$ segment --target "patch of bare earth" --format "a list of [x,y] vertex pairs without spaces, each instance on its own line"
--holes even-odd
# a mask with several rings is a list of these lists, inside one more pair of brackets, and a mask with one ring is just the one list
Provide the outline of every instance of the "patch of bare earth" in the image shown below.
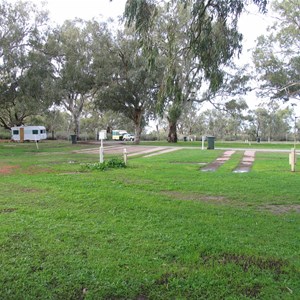
[[26,168],[23,173],[25,174],[32,175],[42,173],[53,173],[54,171],[50,169],[46,168],[44,168],[36,166],[31,166],[27,168]]
[[5,209],[0,209],[0,213],[2,214],[7,213],[11,213],[17,210],[16,208],[3,208]]
[[187,193],[175,191],[162,191],[161,194],[165,195],[173,199],[180,200],[184,200],[197,201],[209,203],[218,204],[228,204],[232,203],[232,202],[224,197],[220,196],[207,196],[196,193]]
[[5,165],[7,166],[0,166],[0,174],[7,175],[7,174],[11,174],[13,171],[14,170],[19,167],[17,166],[11,166]]
[[300,204],[282,205],[269,204],[269,205],[260,206],[259,210],[265,210],[277,215],[282,214],[293,212],[300,213]]
[[33,193],[40,192],[40,190],[32,188],[24,188],[20,190],[24,193]]

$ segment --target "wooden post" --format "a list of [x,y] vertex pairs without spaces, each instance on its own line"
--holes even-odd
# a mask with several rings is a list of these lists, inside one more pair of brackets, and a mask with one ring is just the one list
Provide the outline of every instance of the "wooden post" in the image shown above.
[[123,152],[124,158],[124,162],[126,166],[127,164],[127,153],[128,155],[126,148],[124,148]]
[[295,172],[295,167],[297,158],[296,157],[296,150],[297,149],[293,148],[292,147],[291,152],[289,155],[289,163],[291,166],[291,171],[294,172]]

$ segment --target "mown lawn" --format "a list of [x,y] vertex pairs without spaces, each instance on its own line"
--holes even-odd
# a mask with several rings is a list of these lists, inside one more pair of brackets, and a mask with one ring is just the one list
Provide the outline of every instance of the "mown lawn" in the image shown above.
[[288,162],[288,153],[257,153],[255,163],[250,173],[240,174],[231,173],[242,157],[242,152],[238,152],[216,172],[200,172],[201,164],[210,162],[222,154],[221,150],[183,150],[149,158],[130,158],[127,168],[102,171],[87,171],[81,164],[97,161],[98,155],[76,154],[72,150],[87,147],[86,145],[71,145],[66,143],[42,142],[37,150],[34,144],[0,144],[0,214],[1,222],[0,233],[1,255],[0,290],[1,299],[243,299],[300,299],[300,194],[299,189],[300,171],[291,174]]
[[[294,143],[292,142],[262,142],[258,143],[254,141],[247,142],[237,141],[229,142],[216,139],[214,142],[215,148],[230,148],[263,149],[276,149],[289,150],[294,147]],[[201,148],[202,146],[202,142],[200,141],[188,141],[186,142],[182,141],[178,141],[178,143],[174,144],[174,146],[185,147],[196,147]],[[144,141],[140,144],[145,145],[169,146],[171,145],[166,141]],[[299,142],[296,143],[296,148],[300,148]],[[207,146],[207,141],[205,141],[204,145],[206,150]]]

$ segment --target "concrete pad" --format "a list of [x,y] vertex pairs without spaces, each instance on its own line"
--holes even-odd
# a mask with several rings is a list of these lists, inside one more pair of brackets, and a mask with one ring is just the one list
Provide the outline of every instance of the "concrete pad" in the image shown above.
[[171,148],[167,149],[160,151],[144,156],[145,157],[150,157],[163,154],[172,152],[180,150],[180,148]]
[[213,162],[209,164],[203,168],[202,167],[201,171],[206,172],[214,172],[222,165],[230,159],[231,155],[232,155],[236,152],[234,151],[225,151],[222,156],[218,158]]
[[245,173],[250,172],[252,166],[255,160],[255,151],[249,150],[248,150],[244,152],[244,156],[241,161],[239,165],[233,170],[233,173]]

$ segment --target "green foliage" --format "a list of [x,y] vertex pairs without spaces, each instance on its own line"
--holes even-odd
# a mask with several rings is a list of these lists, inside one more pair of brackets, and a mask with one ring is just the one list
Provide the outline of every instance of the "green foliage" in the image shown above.
[[140,45],[131,31],[119,32],[111,50],[113,54],[111,58],[112,67],[108,70],[106,79],[110,84],[104,89],[100,89],[97,94],[97,99],[95,103],[96,108],[101,111],[106,110],[111,110],[122,115],[131,121],[134,127],[135,137],[135,144],[139,143],[142,130],[147,122],[155,113],[155,107],[157,100],[157,94],[159,82],[160,72],[159,68],[150,70],[146,59],[140,49]]
[[47,98],[48,86],[51,86],[52,78],[52,66],[47,55],[42,51],[44,44],[44,40],[48,33],[48,29],[45,25],[48,19],[47,13],[39,8],[31,2],[24,2],[20,1],[13,4],[3,0],[0,4],[0,37],[0,105],[0,126],[8,129],[15,125],[21,125],[25,123],[28,116],[36,115],[42,112],[52,105],[51,99]]
[[52,31],[48,39],[46,47],[47,51],[51,55],[53,60],[57,66],[55,78],[55,101],[66,109],[72,115],[72,130],[75,134],[79,134],[79,128],[80,119],[85,107],[92,99],[98,89],[103,86],[111,61],[109,56],[111,45],[110,34],[107,29],[105,24],[96,22],[95,20],[87,21],[77,19],[72,21],[67,21],[57,29]]
[[103,162],[104,163],[97,162],[99,163],[89,163],[82,165],[82,169],[85,170],[102,171],[113,168],[126,168],[126,165],[124,161],[118,158],[112,158],[108,160]]
[[[155,56],[158,61],[157,66],[163,62],[164,66],[163,77],[160,84],[158,110],[161,115],[167,114],[169,122],[169,142],[177,142],[176,124],[187,102],[196,100],[192,93],[201,89],[202,81],[206,81],[208,88],[207,94],[216,94],[221,87],[224,80],[224,67],[228,65],[235,54],[241,51],[242,37],[237,28],[237,20],[248,2],[242,1],[169,1],[164,2],[143,0],[141,1],[127,1],[125,15],[128,26],[134,24],[140,38],[142,46],[151,61],[152,67]],[[263,12],[268,1],[254,1]],[[209,100],[207,96],[203,101]]]
[[280,98],[286,100],[290,98],[299,99],[300,91],[300,74],[299,41],[300,43],[299,30],[300,17],[299,15],[300,5],[299,1],[280,1],[276,0],[272,2],[272,10],[274,14],[278,16],[273,25],[269,27],[266,35],[259,37],[256,48],[253,54],[253,59],[258,73],[262,82],[260,95],[270,97],[277,99]]

